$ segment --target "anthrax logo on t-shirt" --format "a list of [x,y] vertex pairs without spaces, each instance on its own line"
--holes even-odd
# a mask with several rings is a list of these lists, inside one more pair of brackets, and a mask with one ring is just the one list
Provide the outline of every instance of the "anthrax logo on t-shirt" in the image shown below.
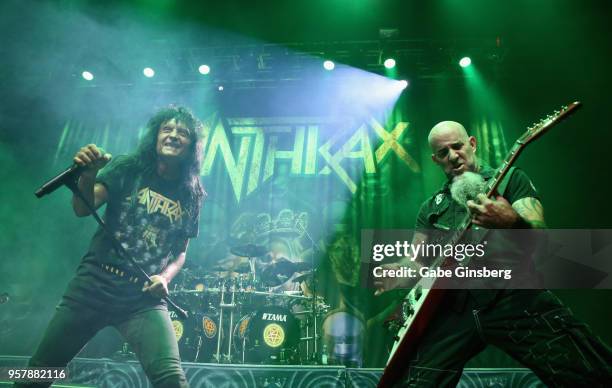
[[158,212],[168,217],[171,223],[178,221],[182,218],[182,210],[180,201],[174,201],[162,195],[151,190],[151,189],[147,187],[142,189],[138,193],[138,200],[139,204],[146,205],[148,215]]

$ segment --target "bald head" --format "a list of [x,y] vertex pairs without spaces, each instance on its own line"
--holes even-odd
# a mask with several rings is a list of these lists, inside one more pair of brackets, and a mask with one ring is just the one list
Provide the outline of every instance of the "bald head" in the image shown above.
[[467,140],[469,137],[465,128],[460,123],[452,121],[442,121],[434,126],[431,130],[428,136],[428,142],[430,146],[434,152],[433,144],[435,144],[437,139],[442,138],[449,136],[453,136],[454,138],[463,140],[467,142]]
[[431,130],[428,137],[428,141],[432,152],[432,160],[441,167],[449,179],[462,174],[466,171],[476,172],[478,169],[478,162],[475,155],[477,140],[472,136],[468,136],[466,129],[460,123],[452,121],[444,121],[435,125]]

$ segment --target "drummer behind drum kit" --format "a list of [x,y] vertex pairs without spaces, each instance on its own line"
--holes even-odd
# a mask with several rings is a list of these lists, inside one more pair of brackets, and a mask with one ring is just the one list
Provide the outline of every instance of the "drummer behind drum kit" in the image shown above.
[[312,267],[282,259],[259,266],[257,261],[267,253],[263,246],[249,244],[232,248],[231,252],[237,258],[226,261],[209,271],[197,273],[186,269],[182,270],[182,281],[176,282],[175,289],[170,292],[176,302],[189,312],[189,317],[184,321],[173,312],[169,312],[183,361],[198,362],[275,364],[300,364],[317,363],[327,358],[320,353],[320,331],[322,318],[329,309],[322,299],[313,295],[304,295],[302,291],[272,291],[273,287],[280,285],[292,277],[296,284],[311,279],[313,272]]

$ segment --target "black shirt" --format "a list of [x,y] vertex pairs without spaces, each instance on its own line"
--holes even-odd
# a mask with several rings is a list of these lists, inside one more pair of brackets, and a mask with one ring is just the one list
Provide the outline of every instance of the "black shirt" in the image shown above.
[[[155,173],[141,173],[132,163],[125,163],[126,159],[119,157],[101,171],[96,180],[105,186],[108,194],[104,219],[107,226],[126,252],[150,275],[159,274],[182,250],[184,241],[189,238],[196,237],[198,233],[199,209],[179,188],[178,183],[164,180]],[[92,238],[89,248],[77,271],[77,275],[68,286],[65,298],[92,305],[97,308],[110,309],[122,308],[133,309],[150,305],[162,305],[160,300],[142,292],[144,279],[137,270],[117,254],[107,233],[100,226]]]
[[[422,204],[418,214],[415,226],[416,229],[455,229],[459,227],[461,222],[467,213],[466,207],[453,200],[450,194],[450,181],[444,184],[444,186]],[[518,200],[528,197],[539,198],[536,190],[526,173],[516,167],[511,176],[503,196],[511,204]],[[495,170],[488,166],[482,166],[480,173],[486,181],[493,177]]]
[[[489,243],[487,247],[486,266],[491,269],[513,269],[513,282],[532,281],[535,275],[531,255],[533,246],[531,240],[528,245],[516,240],[517,230],[506,233],[501,230],[489,231],[487,238]],[[450,192],[450,180],[442,187],[423,203],[418,213],[416,222],[415,229],[424,231],[428,236],[429,241],[438,240],[439,236],[448,236],[449,232],[459,228],[467,213],[467,208],[453,199]],[[515,167],[502,196],[511,204],[521,199],[529,197],[539,199],[536,189],[525,172]],[[468,282],[466,288],[471,288],[469,292],[477,301],[479,305],[484,306],[489,305],[500,293],[494,288],[504,288],[501,281],[493,279],[483,279]],[[488,166],[482,166],[479,172],[486,182],[494,176],[495,170]],[[456,306],[463,305],[465,292],[451,292],[450,294],[458,298]]]

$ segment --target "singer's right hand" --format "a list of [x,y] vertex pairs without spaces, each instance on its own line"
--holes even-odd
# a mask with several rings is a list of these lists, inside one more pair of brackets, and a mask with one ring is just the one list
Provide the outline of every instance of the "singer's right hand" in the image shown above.
[[98,148],[95,144],[90,144],[81,148],[76,154],[73,159],[73,160],[77,165],[87,167],[87,170],[91,173],[95,173],[102,168],[109,162],[111,158],[111,154],[105,152],[102,148]]

